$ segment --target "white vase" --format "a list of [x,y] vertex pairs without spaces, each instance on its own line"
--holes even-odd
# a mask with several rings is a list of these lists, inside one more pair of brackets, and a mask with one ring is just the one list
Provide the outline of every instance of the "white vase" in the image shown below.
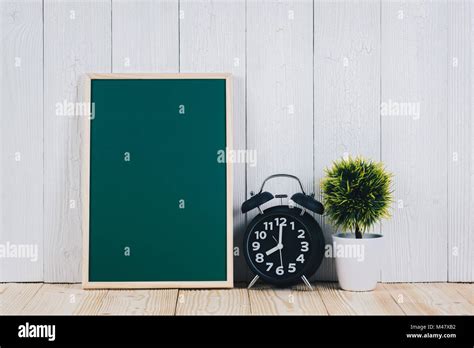
[[375,289],[380,276],[380,272],[381,256],[384,255],[384,239],[382,235],[376,234],[365,233],[362,239],[356,239],[354,234],[346,233],[333,234],[333,254],[335,258],[336,269],[340,287],[345,290],[354,291],[370,291]]

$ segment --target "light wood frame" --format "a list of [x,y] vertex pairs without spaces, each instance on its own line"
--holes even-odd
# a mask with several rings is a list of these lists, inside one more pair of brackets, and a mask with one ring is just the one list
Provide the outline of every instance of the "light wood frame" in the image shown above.
[[[90,195],[90,125],[91,119],[90,115],[84,117],[83,127],[82,160],[81,186],[83,249],[82,272],[83,278],[82,285],[84,289],[114,289],[119,288],[128,289],[151,288],[233,288],[233,215],[232,208],[233,204],[232,163],[226,160],[226,210],[227,218],[226,223],[227,235],[226,258],[227,268],[226,272],[227,280],[223,281],[181,281],[131,282],[95,282],[89,281],[89,221]],[[84,98],[85,105],[90,105],[91,97],[91,86],[92,80],[99,79],[225,79],[226,83],[226,151],[232,151],[232,75],[228,73],[154,73],[126,74],[120,73],[90,73],[85,76],[84,82],[85,90]]]

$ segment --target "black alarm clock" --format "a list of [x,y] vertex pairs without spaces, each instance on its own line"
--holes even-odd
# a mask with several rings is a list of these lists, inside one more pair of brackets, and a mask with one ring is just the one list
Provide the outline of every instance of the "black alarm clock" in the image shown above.
[[[245,213],[254,209],[258,209],[259,213],[247,227],[244,237],[244,255],[249,267],[256,275],[250,284],[249,288],[260,278],[269,283],[281,287],[294,285],[302,280],[310,288],[308,278],[316,272],[323,259],[325,242],[321,227],[307,210],[321,215],[324,211],[323,205],[310,195],[305,194],[300,180],[295,176],[287,174],[275,174],[265,179],[261,187],[260,191],[242,204],[241,211]],[[301,191],[293,195],[290,199],[290,204],[274,206],[262,211],[260,206],[276,197],[269,192],[263,191],[264,186],[267,181],[277,177],[285,177],[294,179],[298,181]],[[286,195],[277,195],[276,198],[286,198]]]

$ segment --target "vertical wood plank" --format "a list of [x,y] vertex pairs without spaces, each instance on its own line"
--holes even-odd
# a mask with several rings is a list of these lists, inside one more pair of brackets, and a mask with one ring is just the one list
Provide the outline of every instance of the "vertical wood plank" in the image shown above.
[[82,115],[66,116],[57,105],[80,102],[82,87],[79,81],[85,72],[110,72],[111,56],[111,5],[109,0],[86,1],[56,1],[44,0],[44,33],[45,37],[44,58],[45,85],[44,104],[44,176],[44,220],[45,231],[44,236],[45,260],[44,279],[49,282],[71,282],[80,281],[82,246],[81,223],[80,180],[81,157],[80,146],[82,139]]
[[[180,2],[181,17],[180,24],[180,62],[181,72],[230,72],[233,76],[233,150],[237,151],[246,149],[245,94],[245,77],[246,65],[245,42],[245,0],[230,1],[220,0],[215,1],[207,0],[194,1],[185,0]],[[247,275],[247,267],[241,250],[243,235],[245,228],[245,217],[240,211],[240,206],[246,198],[246,192],[245,163],[238,162],[233,164],[233,203],[234,247],[239,248],[234,258],[234,281],[245,280]]]
[[24,2],[14,1],[0,1],[0,186],[0,243],[6,250],[12,250],[9,246],[16,248],[22,245],[30,245],[32,251],[36,250],[36,257],[32,254],[32,258],[4,257],[0,257],[0,281],[36,281],[43,280],[43,105],[43,62],[42,1],[37,0]]
[[112,0],[112,10],[113,66],[113,72],[177,72],[179,63],[178,11],[178,0],[166,0],[162,1],[146,0],[135,1],[131,0]]
[[446,1],[425,2],[421,1],[391,1],[382,3],[382,39],[381,72],[382,82],[381,135],[382,149],[381,158],[395,175],[394,181],[395,199],[393,218],[383,225],[383,232],[388,246],[382,276],[383,281],[447,281],[447,126],[447,10]]
[[474,77],[471,55],[472,38],[471,29],[471,13],[474,9],[472,1],[448,1],[448,60],[447,64],[448,84],[448,154],[447,158],[448,180],[448,281],[470,281],[474,279],[473,255],[474,243],[473,222],[472,217],[474,213],[474,198],[472,190],[466,189],[474,187],[474,166],[472,159],[474,152],[471,143],[474,136],[473,129],[471,97],[474,92],[471,85],[471,81]]
[[[314,193],[313,158],[313,28],[312,2],[307,0],[291,1],[274,1],[248,0],[247,5],[247,149],[258,152],[256,166],[247,165],[247,190],[257,192],[266,176],[278,173],[293,174],[300,178],[306,193]],[[277,194],[292,194],[299,191],[298,183],[285,179],[270,181],[264,190]],[[275,200],[264,205],[264,209],[269,206],[279,204],[279,200]],[[255,216],[256,212],[248,212],[248,221]]]
[[[471,141],[471,180],[470,178],[471,186],[471,195],[470,226],[474,226],[474,174],[474,120],[473,122],[472,117],[474,114],[474,6],[471,2],[470,10],[471,16],[471,71],[471,109],[470,113],[471,117],[471,135],[470,137]],[[470,250],[471,256],[474,248],[474,234],[470,230],[471,243],[470,241],[471,246]],[[469,281],[474,282],[474,267],[472,267],[472,261],[471,264],[471,275]]]
[[[380,160],[380,118],[379,114],[380,98],[380,2],[366,0],[358,2],[350,1],[316,1],[314,7],[314,33],[315,39],[314,58],[314,154],[317,198],[320,194],[319,183],[324,175],[324,169],[332,165],[333,161],[342,157],[361,155],[374,160]],[[317,275],[317,279],[336,280],[334,258],[325,258]],[[318,218],[322,225],[327,245],[332,243],[331,235],[335,232],[327,218]],[[381,233],[377,225],[374,232]]]

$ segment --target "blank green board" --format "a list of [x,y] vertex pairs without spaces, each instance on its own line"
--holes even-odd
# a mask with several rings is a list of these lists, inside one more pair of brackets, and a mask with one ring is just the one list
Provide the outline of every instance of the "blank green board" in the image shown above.
[[231,187],[228,164],[219,161],[219,150],[226,150],[230,115],[228,75],[213,75],[206,77],[156,75],[138,78],[107,74],[97,78],[91,77],[89,94],[93,113],[89,126],[89,217],[87,242],[85,287],[227,287],[232,285],[230,256],[232,233],[229,229],[229,197]]

